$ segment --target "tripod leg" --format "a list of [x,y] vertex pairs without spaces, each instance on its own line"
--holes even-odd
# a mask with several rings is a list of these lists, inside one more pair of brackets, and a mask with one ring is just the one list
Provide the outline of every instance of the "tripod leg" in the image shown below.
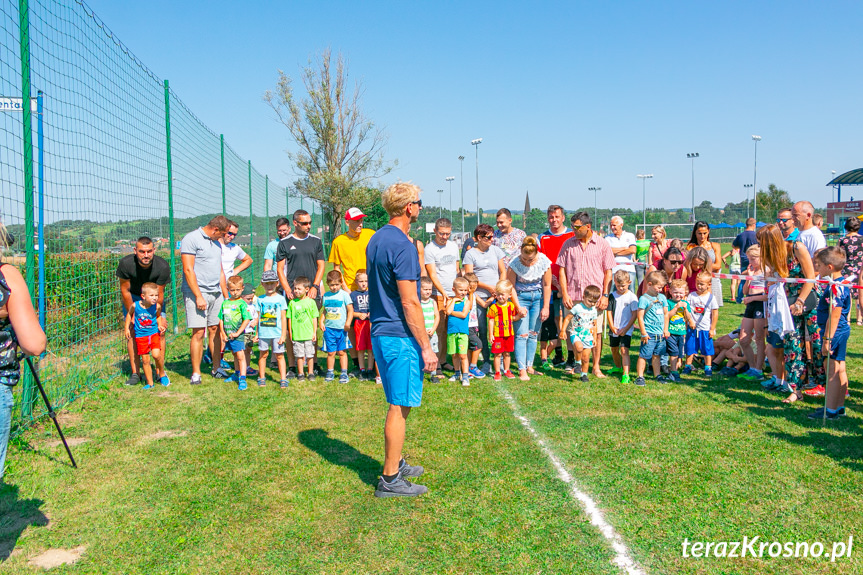
[[55,426],[72,464],[73,468],[77,468],[77,465],[72,454],[58,421],[57,422],[56,414],[53,409],[42,385],[39,377],[33,365],[30,357],[26,357],[25,359],[32,374],[48,411],[48,415],[52,420]]

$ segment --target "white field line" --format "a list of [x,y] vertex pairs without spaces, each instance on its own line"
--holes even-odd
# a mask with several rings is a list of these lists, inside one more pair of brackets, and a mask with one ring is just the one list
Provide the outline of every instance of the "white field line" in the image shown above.
[[609,542],[615,554],[614,562],[621,570],[629,575],[646,575],[645,571],[633,560],[627,547],[620,536],[606,520],[602,512],[591,497],[580,489],[574,479],[557,456],[534,428],[530,419],[520,414],[520,409],[516,401],[510,393],[498,384],[497,389],[511,407],[513,414],[530,433],[535,441],[557,470],[559,478],[570,487],[571,495],[581,503],[592,525],[596,526],[605,539]]

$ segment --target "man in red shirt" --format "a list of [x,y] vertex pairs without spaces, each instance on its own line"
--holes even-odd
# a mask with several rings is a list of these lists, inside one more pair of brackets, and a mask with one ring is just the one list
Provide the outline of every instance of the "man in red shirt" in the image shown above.
[[[578,212],[571,217],[574,236],[566,241],[561,248],[556,262],[559,266],[559,287],[562,304],[567,311],[581,301],[584,289],[590,285],[598,286],[603,294],[596,307],[600,313],[607,308],[612,279],[612,270],[616,264],[611,247],[603,237],[593,231],[590,215],[586,212]],[[604,314],[600,314],[596,323],[598,336],[593,351],[593,375],[600,378],[605,378],[599,367]]]
[[[541,369],[549,370],[548,356],[551,349],[556,350],[553,364],[556,368],[565,363],[558,335],[562,319],[559,292],[559,267],[556,262],[562,245],[575,234],[565,226],[565,216],[564,209],[559,205],[550,205],[547,210],[548,230],[539,236],[539,251],[551,260],[552,282],[552,290],[549,317],[542,323],[540,334]],[[571,344],[567,341],[567,347],[571,349]]]

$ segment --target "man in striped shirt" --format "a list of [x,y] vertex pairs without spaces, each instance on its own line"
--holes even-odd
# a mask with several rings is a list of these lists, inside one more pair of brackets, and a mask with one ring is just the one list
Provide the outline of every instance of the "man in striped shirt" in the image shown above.
[[[559,286],[562,303],[566,309],[570,309],[582,300],[583,292],[588,285],[599,286],[603,294],[597,305],[597,311],[603,311],[607,308],[615,260],[611,247],[606,240],[592,230],[592,220],[587,212],[582,211],[574,214],[571,219],[574,236],[565,242],[561,248],[556,262],[559,267]],[[605,377],[599,368],[604,314],[599,314],[596,324],[598,337],[593,352],[593,375],[599,378]],[[567,365],[567,371],[570,367],[571,360]],[[570,353],[570,360],[574,359]]]

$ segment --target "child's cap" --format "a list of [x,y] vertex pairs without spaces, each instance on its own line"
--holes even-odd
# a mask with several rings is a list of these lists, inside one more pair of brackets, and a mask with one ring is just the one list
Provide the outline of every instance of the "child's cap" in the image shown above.
[[261,281],[263,283],[274,282],[278,282],[279,280],[277,272],[274,270],[267,270],[262,272]]
[[243,296],[252,295],[255,293],[253,286],[249,285],[245,285],[242,294]]

